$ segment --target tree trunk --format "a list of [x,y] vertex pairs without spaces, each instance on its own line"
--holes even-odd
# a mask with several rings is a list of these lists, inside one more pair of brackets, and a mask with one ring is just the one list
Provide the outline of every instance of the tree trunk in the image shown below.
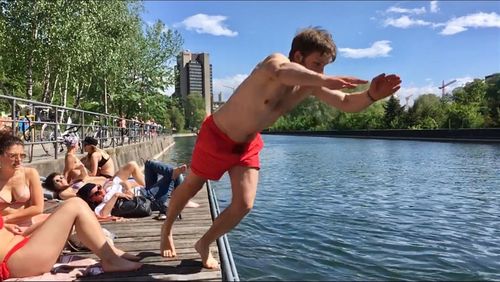
[[59,74],[56,74],[56,75],[52,89],[49,89],[48,96],[49,94],[49,100],[48,98],[50,104],[53,104],[54,97],[55,97],[54,93],[55,93],[57,89],[58,83]]
[[107,84],[107,80],[105,77],[104,82],[104,113],[107,114],[108,114],[108,101]]
[[[38,33],[36,20],[37,19],[33,18],[31,24],[31,43],[33,44],[27,54],[26,82],[27,84],[26,92],[26,96],[28,100],[32,100],[33,92],[33,73],[34,57],[34,53],[36,44],[35,44],[37,37],[37,31]],[[36,8],[37,7],[33,7],[33,10],[36,10]],[[36,2],[35,2],[34,6],[36,6]]]
[[66,107],[67,105],[67,99],[68,87],[70,72],[70,66],[68,66],[64,87],[64,89],[62,93],[62,106]]
[[44,70],[43,89],[42,102],[47,103],[49,100],[50,79],[51,77],[50,67],[50,63],[48,59]]

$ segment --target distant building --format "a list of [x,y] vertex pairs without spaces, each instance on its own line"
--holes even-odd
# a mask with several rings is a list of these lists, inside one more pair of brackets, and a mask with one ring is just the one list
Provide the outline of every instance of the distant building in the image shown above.
[[192,53],[188,51],[183,51],[177,56],[176,75],[176,83],[174,96],[182,98],[183,101],[186,101],[188,95],[192,93],[197,93],[201,94],[205,101],[205,109],[207,116],[212,113],[213,90],[212,83],[212,66],[210,62],[208,53]]
[[219,108],[226,102],[222,101],[222,95],[221,91],[218,95],[218,99],[217,101],[213,101],[212,113],[213,112],[214,112]]

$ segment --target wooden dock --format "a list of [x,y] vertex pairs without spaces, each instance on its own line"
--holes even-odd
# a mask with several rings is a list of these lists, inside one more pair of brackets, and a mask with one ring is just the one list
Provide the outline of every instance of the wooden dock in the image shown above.
[[[173,229],[177,255],[174,259],[161,257],[159,252],[161,227],[164,222],[153,219],[157,212],[149,217],[123,221],[102,223],[102,226],[115,234],[114,244],[119,248],[142,258],[143,267],[136,272],[106,273],[95,276],[82,277],[77,281],[141,281],[164,280],[209,281],[222,281],[222,275],[221,270],[211,270],[203,268],[199,255],[193,247],[194,243],[205,233],[212,223],[209,203],[206,189],[204,188],[192,199],[201,206],[197,208],[185,208],[181,214],[182,218],[174,223]],[[220,262],[217,244],[213,243],[211,247],[212,256]],[[75,254],[98,259],[93,253],[86,252],[74,253]]]

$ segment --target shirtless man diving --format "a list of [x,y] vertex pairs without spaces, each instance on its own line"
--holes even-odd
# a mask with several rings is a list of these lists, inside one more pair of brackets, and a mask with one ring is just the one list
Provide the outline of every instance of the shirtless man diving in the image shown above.
[[291,110],[307,97],[314,96],[329,105],[346,112],[360,112],[376,101],[392,95],[400,88],[401,80],[399,76],[381,74],[372,79],[368,90],[357,93],[345,93],[339,90],[346,88],[353,88],[368,81],[353,77],[341,76],[331,76],[323,74],[325,66],[334,61],[336,56],[336,47],[329,32],[319,28],[308,28],[299,32],[293,40],[288,58],[281,54],[272,54],[259,63],[252,72],[241,84],[227,102],[216,112],[205,119],[198,135],[192,157],[190,171],[185,181],[173,192],[168,209],[167,218],[162,228],[160,252],[163,257],[176,257],[172,233],[173,223],[187,202],[200,190],[207,179],[218,181],[227,170],[230,177],[232,193],[232,202],[214,221],[211,227],[194,245],[201,258],[205,268],[217,268],[218,264],[209,251],[210,244],[236,226],[252,208],[255,199],[259,174],[259,153],[263,146],[260,132],[269,127],[280,117]]

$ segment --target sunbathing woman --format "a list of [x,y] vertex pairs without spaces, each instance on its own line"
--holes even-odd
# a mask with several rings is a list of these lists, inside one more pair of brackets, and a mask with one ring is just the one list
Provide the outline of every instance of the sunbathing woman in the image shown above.
[[[107,178],[100,176],[89,176],[87,171],[81,162],[80,162],[74,170],[80,170],[79,178],[69,182],[63,174],[56,172],[50,174],[45,180],[43,185],[46,189],[56,193],[59,198],[64,200],[75,196],[79,189],[88,183],[94,183],[106,187],[112,185],[112,179]],[[144,176],[135,160],[124,165],[114,176],[118,177],[121,181],[130,182],[131,187],[144,186],[145,184]],[[129,175],[133,177],[133,179],[129,179]]]
[[114,163],[109,154],[102,150],[97,147],[98,140],[92,137],[88,136],[83,140],[83,148],[88,154],[82,160],[89,171],[89,176],[102,176],[108,178],[112,178],[115,173]]
[[81,178],[81,169],[79,168],[83,163],[77,158],[76,154],[79,148],[79,138],[75,135],[69,135],[64,137],[63,143],[67,148],[67,152],[65,158],[65,164],[63,174],[68,181],[68,182],[72,182],[74,180]]
[[101,259],[101,264],[104,272],[134,271],[141,267],[141,263],[131,261],[139,258],[118,249],[107,242],[105,236],[99,223],[87,204],[78,198],[72,198],[63,203],[28,237],[22,236],[16,226],[5,222],[0,217],[0,281],[10,278],[33,276],[50,271],[56,262],[64,247],[74,225],[78,236],[82,243]]
[[0,133],[0,213],[5,223],[11,224],[15,224],[24,230],[33,225],[43,221],[48,215],[42,214],[44,205],[43,193],[39,178],[38,172],[32,168],[23,167],[22,160],[27,156],[24,152],[23,144],[22,140],[7,133]]

